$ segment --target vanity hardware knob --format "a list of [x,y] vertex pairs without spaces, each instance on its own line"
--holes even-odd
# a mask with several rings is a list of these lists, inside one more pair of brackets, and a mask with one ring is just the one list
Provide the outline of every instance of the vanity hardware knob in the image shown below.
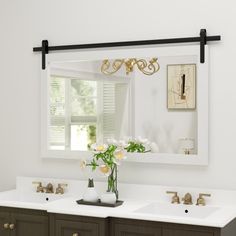
[[174,204],[179,204],[180,202],[180,200],[177,192],[173,191],[166,191],[167,194],[174,194],[172,198],[172,199],[171,203]]
[[198,198],[197,201],[196,205],[201,206],[205,206],[206,204],[205,199],[202,197],[211,197],[211,194],[200,193]]
[[3,226],[4,229],[9,229],[9,225],[11,225],[9,223],[5,223]]
[[15,224],[10,224],[9,227],[12,231],[13,230],[15,229]]
[[79,236],[79,234],[77,233],[73,233],[72,236]]

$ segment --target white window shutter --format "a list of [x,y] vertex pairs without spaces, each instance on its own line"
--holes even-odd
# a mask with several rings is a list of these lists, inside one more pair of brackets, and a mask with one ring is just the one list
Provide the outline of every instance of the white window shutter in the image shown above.
[[128,91],[128,84],[126,83],[118,83],[120,84],[116,84],[115,91],[115,101],[116,112],[115,110],[116,118],[115,128],[116,132],[116,137],[119,139],[123,139],[125,135],[126,137],[127,135],[128,130],[129,114],[129,110],[128,106],[129,102]]
[[103,85],[103,115],[102,113],[103,121],[103,129],[102,127],[103,135],[103,142],[104,142],[108,141],[106,140],[112,138],[116,138],[115,135],[115,122],[116,124],[115,118],[116,120],[115,113],[115,84],[113,83],[108,83],[104,82]]
[[[53,150],[54,148],[59,149],[64,149],[65,147],[65,81],[63,78],[55,77],[51,77],[50,82],[50,95],[51,93],[50,100],[50,119],[49,136],[49,140],[50,146]],[[59,97],[61,99],[59,100],[55,99],[54,101],[55,97]],[[53,96],[52,96],[52,94],[56,94],[60,96]]]
[[103,141],[106,142],[108,138],[109,139],[113,138],[118,139],[123,138],[119,136],[121,135],[121,130],[123,123],[123,122],[127,121],[125,112],[125,106],[124,106],[127,101],[127,94],[128,84],[126,83],[112,83],[104,82],[103,85]]

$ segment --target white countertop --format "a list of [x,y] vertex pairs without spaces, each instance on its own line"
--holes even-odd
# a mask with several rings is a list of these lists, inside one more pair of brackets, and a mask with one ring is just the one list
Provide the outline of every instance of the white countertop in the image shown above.
[[[162,197],[148,198],[150,194],[145,193],[142,197],[140,193],[136,198],[130,193],[130,197],[126,197],[124,193],[120,200],[124,200],[123,205],[114,208],[108,207],[78,205],[75,201],[82,198],[81,189],[80,187],[80,193],[73,192],[72,190],[68,191],[65,195],[35,193],[35,189],[30,189],[20,188],[18,183],[16,190],[9,191],[0,193],[0,206],[22,208],[40,210],[44,210],[50,213],[66,214],[73,215],[95,217],[103,218],[112,217],[133,219],[163,222],[185,224],[223,228],[225,226],[236,217],[236,202],[234,203],[236,192],[232,191],[209,190],[210,192],[215,194],[215,199],[227,199],[226,205],[222,202],[217,203],[215,200],[208,200],[207,205],[211,207],[217,207],[218,209],[205,218],[187,216],[166,215],[150,214],[137,212],[137,210],[150,204],[155,203],[170,207],[176,207],[170,203],[170,195],[166,198]],[[158,190],[152,192],[161,194],[164,190],[163,189],[173,189],[169,187],[158,186]],[[198,206],[186,206],[182,204],[183,208],[189,209],[193,208],[204,209],[204,207]],[[76,186],[85,184],[84,180],[79,183],[71,182],[71,186]],[[144,186],[142,190],[153,188],[152,186]],[[120,187],[125,193],[125,183]],[[135,189],[142,188],[136,184]],[[49,202],[45,202],[45,198],[49,198]],[[130,192],[131,185],[127,186]],[[27,200],[26,196],[30,196],[29,200]],[[165,191],[162,196],[166,196]],[[19,182],[23,184],[22,179]],[[183,189],[184,193],[187,190]],[[195,198],[192,199],[195,203]],[[220,192],[221,196],[218,196]]]
[[138,201],[131,199],[124,199],[124,203],[120,206],[115,208],[103,207],[92,206],[78,205],[76,202],[77,198],[67,198],[55,202],[48,205],[47,211],[50,213],[54,213],[75,215],[97,217],[104,218],[108,217],[112,217],[132,219],[154,221],[171,223],[186,224],[223,228],[225,226],[236,217],[236,206],[231,206],[222,207],[217,211],[208,217],[203,219],[199,219],[188,217],[165,216],[139,213],[135,212],[136,210],[149,204],[154,202],[150,201]]
[[[71,197],[66,197],[61,199],[46,203],[38,203],[26,202],[15,200],[7,200],[2,198],[6,192],[2,192],[4,193],[0,193],[0,206],[20,208],[28,209],[43,210],[52,213],[94,217],[102,218],[113,217],[131,219],[144,220],[162,222],[183,224],[187,224],[203,226],[223,228],[225,226],[236,217],[236,206],[220,206],[220,209],[213,213],[208,217],[203,219],[188,217],[168,216],[148,214],[138,213],[135,211],[147,205],[153,203],[157,203],[154,201],[146,200],[122,199],[124,201],[123,205],[113,208],[109,207],[89,206],[83,205],[79,205],[75,202],[79,198]],[[171,203],[160,202],[158,204],[169,204]],[[17,192],[14,190],[10,192]],[[186,206],[187,209],[190,206]]]

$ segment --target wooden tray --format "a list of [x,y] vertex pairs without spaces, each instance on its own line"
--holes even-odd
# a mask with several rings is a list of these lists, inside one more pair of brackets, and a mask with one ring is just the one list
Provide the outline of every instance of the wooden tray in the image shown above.
[[110,207],[117,207],[123,204],[124,201],[117,200],[115,204],[102,203],[99,198],[98,202],[89,202],[85,201],[82,199],[81,199],[76,201],[78,203],[76,204],[85,205],[95,206]]

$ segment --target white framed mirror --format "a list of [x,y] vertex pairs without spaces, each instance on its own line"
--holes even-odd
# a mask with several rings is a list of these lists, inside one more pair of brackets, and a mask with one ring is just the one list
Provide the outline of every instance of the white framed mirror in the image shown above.
[[[145,141],[145,152],[141,153],[136,152],[128,154],[126,161],[133,162],[197,165],[208,165],[208,49],[206,45],[206,62],[201,65],[199,46],[185,46],[127,48],[99,50],[87,50],[49,54],[47,58],[47,68],[42,71],[41,88],[41,156],[45,158],[54,158],[77,159],[89,158],[93,155],[90,148],[93,143],[105,143],[109,140],[132,140]],[[156,72],[147,76],[141,64],[136,63],[128,74],[124,61],[129,59],[142,60],[148,63],[154,59]],[[104,71],[104,60],[108,60],[111,65],[117,59],[124,60],[122,64],[118,60],[116,69],[110,67]],[[110,71],[115,72],[106,74]]]

